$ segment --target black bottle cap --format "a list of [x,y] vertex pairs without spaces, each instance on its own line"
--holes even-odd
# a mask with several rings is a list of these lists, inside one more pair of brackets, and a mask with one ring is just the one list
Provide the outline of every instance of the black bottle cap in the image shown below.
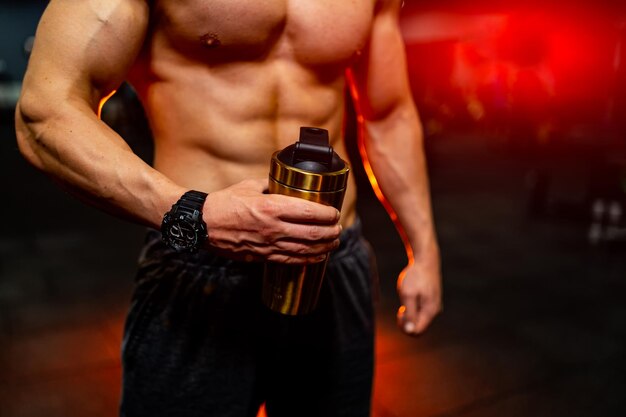
[[299,139],[296,143],[287,147],[281,151],[278,157],[281,161],[296,168],[315,173],[323,173],[336,171],[342,169],[345,165],[341,159],[333,150],[329,143],[329,138],[328,131],[324,129],[312,127],[301,127]]

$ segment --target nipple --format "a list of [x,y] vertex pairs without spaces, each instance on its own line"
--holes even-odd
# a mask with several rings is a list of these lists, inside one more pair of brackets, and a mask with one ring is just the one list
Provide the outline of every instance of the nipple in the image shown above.
[[216,34],[212,33],[206,33],[200,37],[200,41],[201,41],[203,46],[207,48],[215,48],[220,46],[221,42]]

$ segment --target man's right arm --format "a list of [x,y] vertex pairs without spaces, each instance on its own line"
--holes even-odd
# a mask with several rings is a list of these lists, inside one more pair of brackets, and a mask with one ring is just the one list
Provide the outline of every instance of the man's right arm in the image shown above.
[[185,191],[146,164],[132,152],[124,140],[97,117],[100,101],[118,87],[142,46],[148,22],[148,6],[144,0],[108,0],[76,1],[52,0],[46,10],[38,26],[35,43],[24,80],[22,93],[16,111],[16,126],[19,148],[28,161],[57,180],[79,198],[116,215],[128,218],[152,227],[159,227],[162,214]]
[[[16,111],[16,131],[20,150],[27,160],[59,182],[78,198],[113,214],[159,229],[163,215],[180,196],[187,190],[152,168],[135,155],[123,139],[97,117],[100,101],[120,85],[142,47],[148,26],[149,8],[147,0],[93,0],[85,1],[51,0],[41,20]],[[213,244],[227,254],[287,262],[310,262],[336,244],[339,229],[336,209],[288,197],[263,195],[257,184],[247,182],[243,186],[211,194],[213,207],[204,210],[220,217],[221,230]],[[244,196],[227,205],[224,201],[237,195]],[[238,246],[238,236],[244,236],[245,246]],[[249,224],[242,223],[242,215],[248,214]]]

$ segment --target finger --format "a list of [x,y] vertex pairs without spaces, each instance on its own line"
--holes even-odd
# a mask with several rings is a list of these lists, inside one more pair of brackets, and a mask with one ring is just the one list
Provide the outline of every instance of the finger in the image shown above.
[[279,210],[277,214],[279,219],[288,222],[299,223],[334,224],[338,222],[340,217],[340,213],[336,208],[298,198],[273,194],[271,198],[274,198]]
[[323,241],[316,243],[310,243],[308,242],[304,243],[300,241],[294,241],[290,239],[284,239],[274,243],[281,253],[299,256],[313,256],[325,254],[338,248],[340,243],[339,239],[335,239],[330,241]]
[[397,315],[397,324],[402,330],[404,327],[404,317],[406,310],[406,306],[402,305],[398,308]]
[[323,261],[327,259],[327,254],[316,255],[306,256],[294,256],[285,254],[275,253],[268,256],[267,259],[268,261],[277,263],[293,265],[302,265],[318,263]]
[[414,334],[420,334],[425,331],[430,324],[434,318],[436,314],[429,309],[422,309],[419,313],[416,323],[415,327]]
[[308,244],[320,242],[332,242],[340,237],[342,226],[337,224],[327,226],[321,225],[307,225],[288,223],[284,225],[282,240],[289,241],[299,242]]
[[278,252],[267,255],[263,255],[255,252],[246,251],[240,252],[235,252],[216,249],[211,250],[218,255],[226,257],[237,261],[248,262],[264,262],[268,261],[277,263],[295,265],[304,265],[318,263],[323,261],[327,258],[327,254],[298,255],[282,253]]
[[297,256],[280,253],[275,253],[265,257],[255,254],[241,254],[235,257],[234,259],[245,262],[271,262],[292,265],[296,266],[299,265],[305,265],[318,263],[324,261],[328,255],[324,254],[301,256]]
[[419,309],[420,308],[419,301],[419,297],[414,297],[404,296],[400,298],[403,304],[398,311],[398,324],[405,333],[412,335],[417,334],[416,332],[418,323]]

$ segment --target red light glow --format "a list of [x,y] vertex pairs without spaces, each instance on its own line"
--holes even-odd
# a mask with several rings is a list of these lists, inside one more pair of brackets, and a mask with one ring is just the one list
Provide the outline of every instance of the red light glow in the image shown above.
[[611,13],[589,6],[577,8],[542,8],[506,11],[501,8],[492,13],[486,12],[474,14],[420,10],[406,13],[402,21],[402,30],[407,44],[408,60],[414,94],[421,112],[428,115],[435,114],[439,119],[458,118],[466,113],[475,121],[502,118],[503,112],[515,115],[528,111],[527,119],[535,123],[551,122],[563,125],[604,123],[611,115],[606,113],[609,104],[617,94],[615,88],[619,78],[625,78],[623,68],[626,13]]

